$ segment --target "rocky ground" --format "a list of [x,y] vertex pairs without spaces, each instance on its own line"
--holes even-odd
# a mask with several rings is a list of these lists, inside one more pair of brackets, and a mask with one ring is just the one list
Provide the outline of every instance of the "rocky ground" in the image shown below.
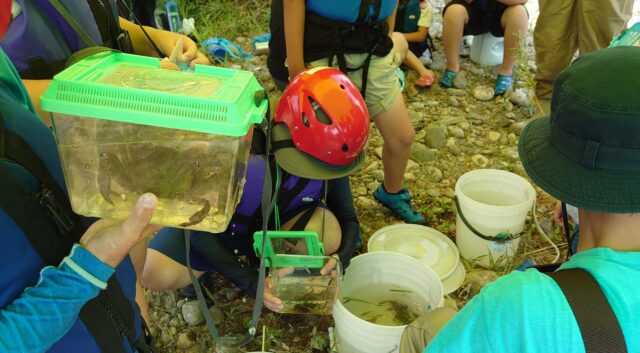
[[[508,98],[493,98],[491,90],[495,81],[493,68],[480,67],[468,59],[461,59],[466,82],[458,82],[458,88],[445,90],[436,85],[425,91],[419,91],[412,85],[413,75],[409,75],[404,96],[416,134],[410,160],[405,175],[406,185],[412,194],[414,205],[428,217],[431,226],[454,239],[456,231],[454,206],[452,200],[456,179],[468,171],[481,168],[493,168],[510,171],[527,178],[517,154],[518,137],[526,124],[540,114],[535,103],[531,98],[531,74],[535,71],[531,34],[518,63],[521,69],[516,85],[517,91]],[[260,350],[263,340],[267,350],[278,352],[326,352],[329,346],[328,329],[333,324],[331,317],[321,317],[276,314],[264,309],[260,328],[252,344],[239,350],[230,350],[212,342],[195,302],[182,298],[179,292],[146,292],[152,311],[152,331],[158,338],[157,342],[164,352],[235,352]],[[359,213],[364,244],[372,233],[381,227],[400,222],[373,200],[372,193],[382,179],[383,173],[380,159],[382,140],[376,129],[372,127],[365,168],[351,178],[355,204]],[[465,263],[467,274],[463,290],[450,296],[460,308],[487,282],[510,271],[528,258],[540,263],[549,263],[555,256],[555,252],[536,230],[529,218],[517,255],[506,266],[488,269],[477,268],[471,263]],[[222,335],[242,336],[249,324],[253,301],[220,277],[214,275],[211,279],[209,298],[210,310]],[[537,196],[537,218],[542,229],[564,250],[562,236],[550,217],[555,201],[536,186]],[[252,71],[269,92],[272,100],[277,101],[279,94],[272,84],[265,62],[266,56],[257,56],[253,59],[225,64],[234,67]],[[444,63],[440,42],[441,30],[440,16],[436,13],[432,33],[436,40],[437,51],[432,66],[436,73],[441,73]],[[530,1],[527,5],[533,24],[537,14],[537,1]],[[249,50],[249,38],[240,37],[235,40]],[[436,8],[441,8],[442,0],[432,0]],[[488,89],[488,97],[481,96]]]

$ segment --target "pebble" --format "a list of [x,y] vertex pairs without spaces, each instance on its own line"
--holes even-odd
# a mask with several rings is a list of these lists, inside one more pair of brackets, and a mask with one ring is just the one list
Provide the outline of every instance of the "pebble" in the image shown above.
[[415,181],[416,179],[416,177],[414,173],[409,172],[404,174],[404,180],[409,181]]
[[422,163],[431,161],[435,160],[436,156],[435,150],[429,148],[423,144],[416,142],[414,142],[411,147],[410,158],[418,162],[422,162]]
[[439,125],[435,125],[430,127],[427,131],[425,138],[425,142],[427,146],[434,148],[443,148],[446,144],[447,133],[447,129],[443,126]]
[[458,125],[461,129],[465,131],[469,130],[470,126],[471,126],[469,122],[465,121],[463,121],[458,124]]
[[185,321],[190,325],[198,325],[204,323],[204,317],[200,309],[198,301],[190,301],[182,304],[182,314]]
[[191,332],[187,331],[183,331],[178,335],[177,344],[178,348],[185,349],[190,347],[195,344],[194,340],[193,335]]
[[373,194],[380,184],[379,182],[375,181],[371,182],[370,181],[367,185],[367,187]]
[[494,92],[492,87],[488,86],[478,86],[474,88],[472,93],[474,97],[478,100],[483,101],[487,101],[492,99],[494,95]]
[[213,305],[209,307],[209,313],[211,314],[214,324],[219,325],[224,321],[225,315],[221,308],[215,305]]
[[488,166],[489,162],[488,158],[480,154],[476,154],[471,157],[472,162],[477,166],[481,168],[485,168]]
[[367,194],[367,188],[363,186],[356,188],[356,194],[359,196],[366,196]]
[[410,159],[409,159],[407,163],[407,166],[405,170],[406,172],[410,172],[419,170],[419,164],[414,161]]
[[427,175],[427,177],[430,181],[437,182],[438,182],[443,179],[443,174],[441,170],[435,167],[431,166],[429,166],[426,171]]
[[518,140],[517,136],[513,133],[509,133],[507,137],[509,143],[512,144],[517,143]]
[[477,111],[472,111],[468,113],[468,118],[475,121],[482,121],[480,122],[487,120],[487,116]]
[[384,179],[384,171],[382,170],[378,169],[376,170],[375,170],[371,173],[374,178],[379,182],[382,182]]
[[241,293],[240,291],[234,289],[226,292],[226,296],[227,300],[232,301],[237,299],[240,297]]
[[461,89],[453,88],[448,88],[444,91],[446,91],[446,93],[452,96],[463,96],[465,95],[465,91]]
[[462,139],[464,138],[465,134],[462,128],[454,126],[449,126],[448,129],[450,135],[457,138]]
[[380,168],[380,163],[376,161],[368,165],[362,172],[364,174],[368,174],[372,172],[372,171]]
[[450,105],[455,107],[459,107],[460,105],[459,99],[454,96],[449,96],[448,100]]
[[374,150],[377,157],[381,159],[382,159],[382,152],[383,148],[381,147],[376,147]]
[[510,102],[523,107],[527,107],[533,105],[533,92],[529,89],[523,88],[519,88],[512,92],[512,93],[509,97]]
[[[460,116],[446,116],[441,119],[438,123],[445,126],[455,125],[464,122],[464,117]],[[456,98],[454,97],[449,97],[452,98]]]
[[501,134],[498,132],[494,131],[490,131],[487,136],[488,140],[491,142],[496,142],[500,140]]

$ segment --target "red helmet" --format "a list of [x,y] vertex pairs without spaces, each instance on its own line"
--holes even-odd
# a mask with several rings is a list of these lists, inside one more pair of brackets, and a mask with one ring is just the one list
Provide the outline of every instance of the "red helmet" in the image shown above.
[[277,107],[274,119],[275,123],[283,123],[287,126],[294,145],[297,149],[327,164],[338,167],[347,166],[353,163],[358,159],[366,144],[369,131],[369,117],[366,105],[356,85],[343,73],[337,69],[325,67],[318,67],[303,72],[294,78],[284,92]]

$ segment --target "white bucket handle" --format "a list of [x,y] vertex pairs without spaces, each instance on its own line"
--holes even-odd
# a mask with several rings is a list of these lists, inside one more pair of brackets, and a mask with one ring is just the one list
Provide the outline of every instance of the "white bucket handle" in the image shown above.
[[459,204],[458,199],[456,194],[453,199],[456,206],[457,212],[463,222],[469,230],[479,237],[485,240],[490,241],[501,243],[510,241],[515,239],[521,237],[527,227],[523,227],[523,231],[515,235],[508,231],[502,231],[498,233],[494,236],[485,235],[480,232],[474,228],[466,218],[463,213]]

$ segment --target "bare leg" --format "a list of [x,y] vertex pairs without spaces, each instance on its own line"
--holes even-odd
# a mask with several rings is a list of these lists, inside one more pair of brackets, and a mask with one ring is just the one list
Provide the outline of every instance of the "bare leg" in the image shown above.
[[443,35],[444,49],[447,62],[447,69],[455,72],[459,72],[459,49],[463,34],[465,24],[468,22],[469,18],[468,14],[464,6],[457,4],[453,4],[447,8],[444,16],[443,29]]
[[391,109],[374,117],[374,121],[384,141],[382,153],[382,158],[384,173],[384,186],[387,192],[392,193],[399,192],[403,187],[403,179],[415,133],[410,121],[402,96],[399,95]]
[[428,86],[432,84],[435,79],[433,73],[424,66],[420,60],[416,57],[414,53],[409,50],[408,43],[405,37],[400,32],[394,32],[392,36],[393,44],[394,42],[393,50],[399,53],[403,64],[414,70],[418,73],[420,78],[416,80],[419,85],[424,86]]
[[[184,287],[192,283],[189,276],[187,267],[186,267],[160,252],[153,249],[148,249],[144,270],[141,277],[141,283],[147,288],[154,290],[159,290],[176,289]],[[201,276],[206,272],[193,270],[197,278]]]
[[507,8],[503,14],[501,21],[504,32],[504,46],[503,61],[499,70],[499,74],[504,75],[511,75],[516,55],[519,45],[519,37],[526,38],[528,27],[528,15],[523,5],[515,5]]

